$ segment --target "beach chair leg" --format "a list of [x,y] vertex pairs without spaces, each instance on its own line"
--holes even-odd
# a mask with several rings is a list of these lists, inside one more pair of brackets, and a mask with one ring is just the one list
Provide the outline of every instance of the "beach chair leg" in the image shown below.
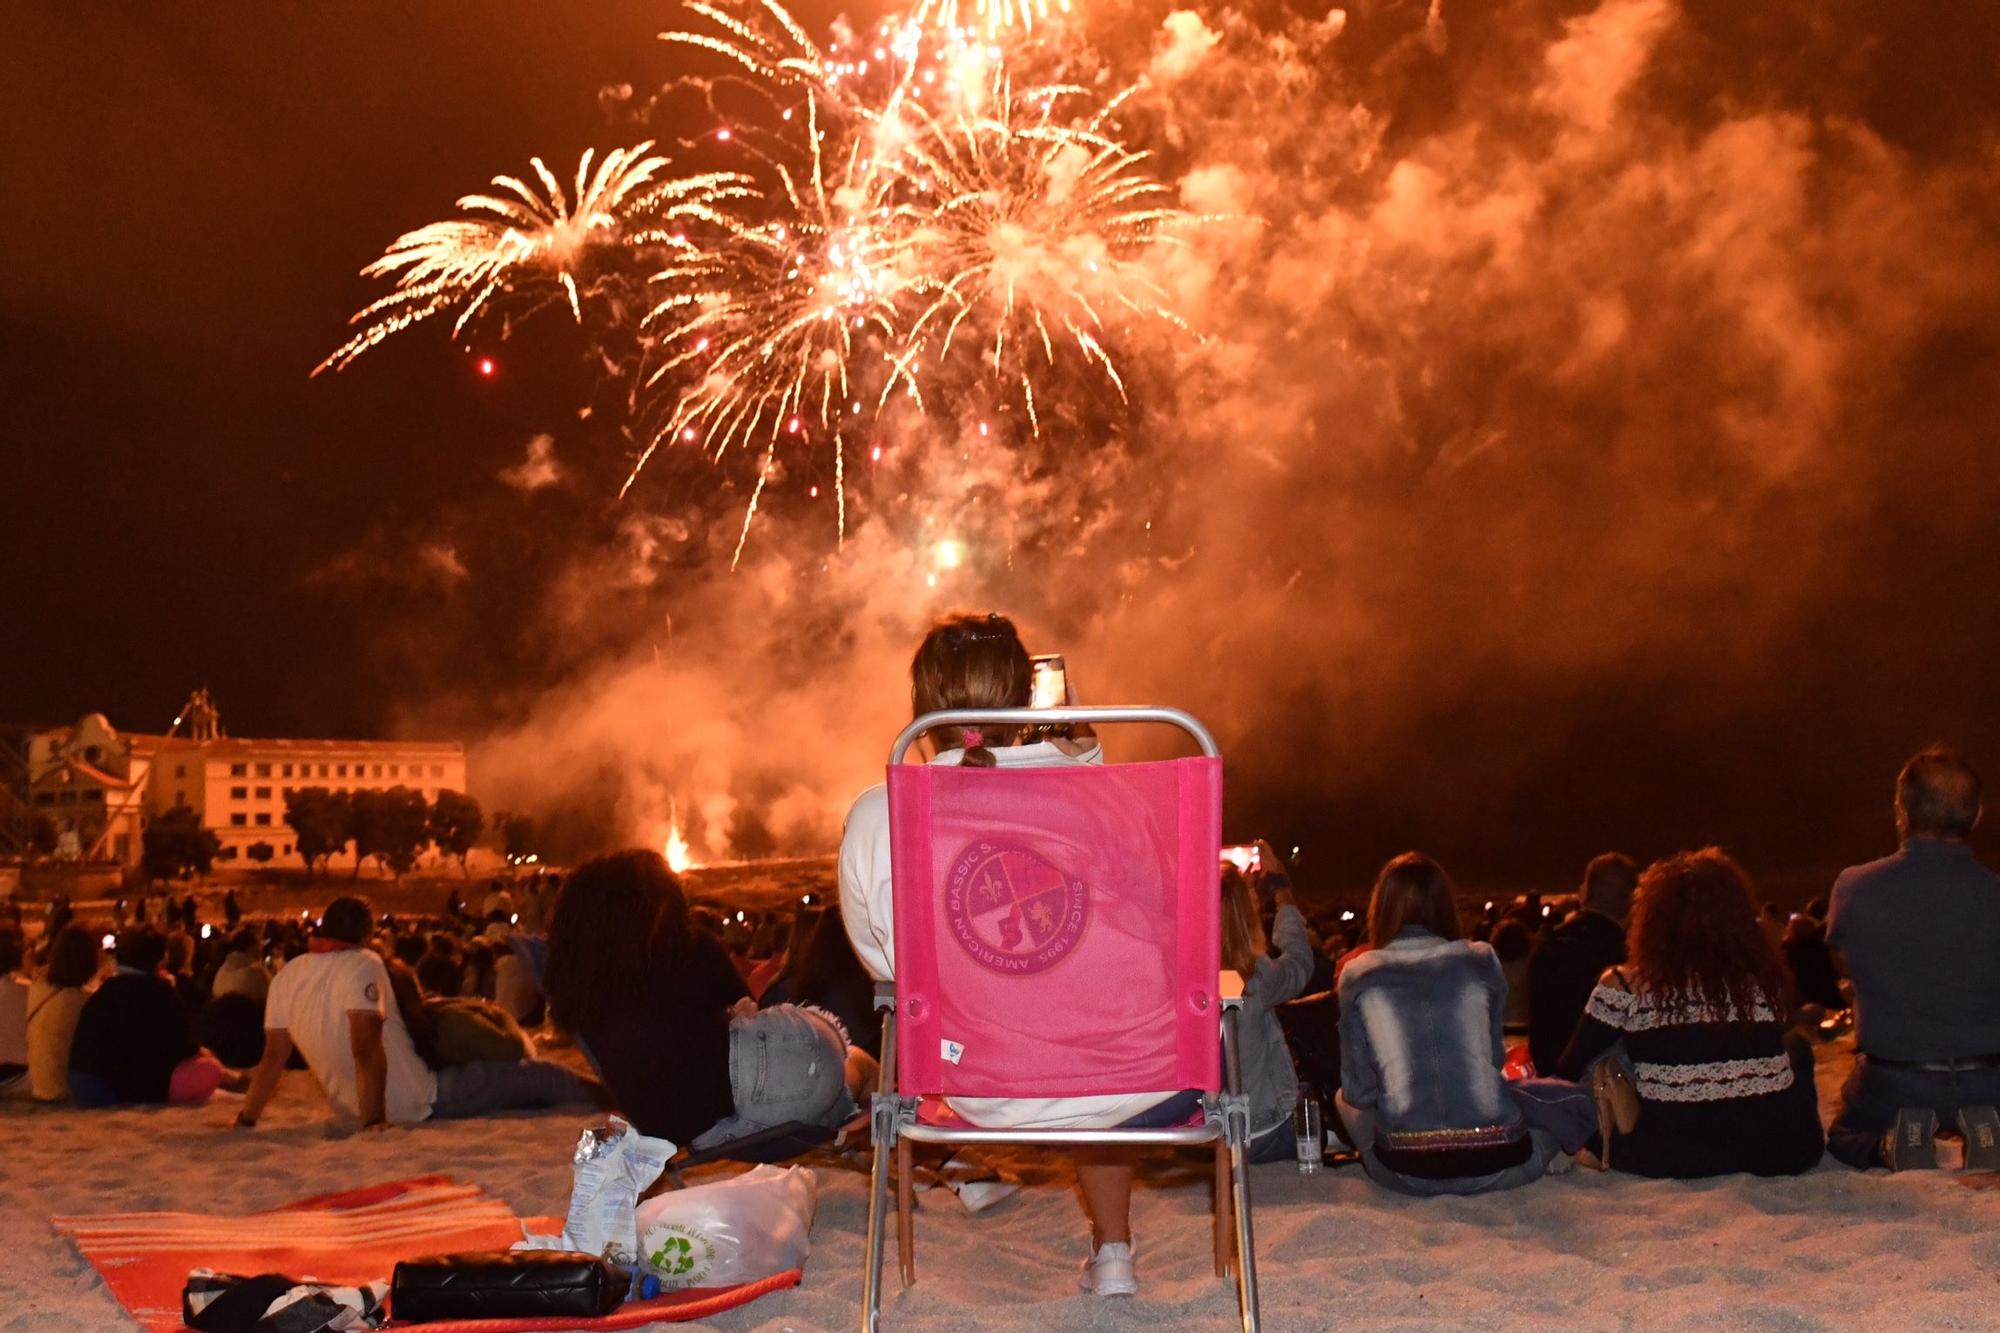
[[1243,1143],[1231,1143],[1229,1151],[1230,1166],[1233,1179],[1233,1196],[1237,1251],[1236,1260],[1242,1323],[1245,1333],[1259,1333],[1260,1321],[1247,1167],[1247,1154]]
[[899,1139],[897,1146],[896,1182],[897,1234],[902,1284],[906,1288],[915,1284],[913,1232],[913,1173],[914,1167],[912,1145],[908,1139]]
[[1213,1212],[1213,1240],[1215,1273],[1218,1278],[1229,1276],[1233,1238],[1231,1190],[1228,1150],[1227,1142],[1219,1139],[1215,1144]]
[[880,1283],[886,1212],[888,1207],[888,1180],[891,1146],[879,1133],[874,1142],[869,1201],[867,1242],[865,1260],[863,1333],[877,1333],[880,1316]]

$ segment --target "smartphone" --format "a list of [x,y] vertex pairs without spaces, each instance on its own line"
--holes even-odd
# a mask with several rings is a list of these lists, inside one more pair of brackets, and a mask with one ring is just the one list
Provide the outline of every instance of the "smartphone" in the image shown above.
[[1043,709],[1064,706],[1067,701],[1066,669],[1064,659],[1060,654],[1044,654],[1031,657],[1031,708]]
[[1225,846],[1221,851],[1222,862],[1235,866],[1238,871],[1245,874],[1254,874],[1261,868],[1261,849],[1255,844]]

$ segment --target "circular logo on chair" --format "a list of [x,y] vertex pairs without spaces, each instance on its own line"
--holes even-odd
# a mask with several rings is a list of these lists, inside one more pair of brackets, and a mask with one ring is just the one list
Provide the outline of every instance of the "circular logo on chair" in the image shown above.
[[1089,887],[1023,844],[996,840],[979,840],[963,848],[951,865],[944,897],[945,918],[954,937],[972,958],[990,970],[1006,975],[1032,975],[1058,964],[1073,953],[1089,920]]

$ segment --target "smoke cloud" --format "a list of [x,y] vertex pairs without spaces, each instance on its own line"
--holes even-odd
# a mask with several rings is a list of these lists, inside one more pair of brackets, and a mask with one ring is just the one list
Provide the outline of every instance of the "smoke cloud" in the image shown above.
[[[1994,108],[1981,92],[1990,32],[1942,34],[1876,6],[1605,0],[1597,5],[1361,5],[1303,16],[1223,8],[1096,11],[1075,74],[1145,73],[1124,122],[1205,222],[1153,258],[1199,339],[1128,344],[1129,414],[1060,413],[1042,448],[1017,452],[987,442],[972,408],[846,457],[847,540],[836,544],[831,477],[776,474],[738,572],[726,573],[744,494],[706,508],[683,482],[643,482],[626,506],[590,513],[525,597],[508,689],[439,701],[430,717],[501,717],[473,753],[488,804],[542,810],[583,849],[615,839],[659,843],[677,818],[703,857],[830,849],[848,800],[871,780],[908,709],[907,661],[930,615],[961,605],[1013,611],[1041,650],[1064,652],[1087,698],[1179,703],[1211,721],[1228,749],[1233,828],[1305,846],[1308,874],[1347,883],[1410,844],[1439,852],[1468,879],[1552,880],[1612,844],[1649,856],[1692,842],[1727,840],[1760,868],[1817,868],[1883,841],[1887,782],[1903,752],[1943,734],[1995,753],[1979,683],[2000,652],[1963,622],[2000,561],[1987,520],[2000,489],[1987,455],[2000,289]],[[528,524],[556,465],[539,440],[505,477]],[[1943,86],[1951,124],[1911,90]]]

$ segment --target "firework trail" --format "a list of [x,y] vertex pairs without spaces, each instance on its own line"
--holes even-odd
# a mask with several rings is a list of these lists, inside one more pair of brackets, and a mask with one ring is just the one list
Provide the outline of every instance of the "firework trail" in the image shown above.
[[725,172],[656,182],[667,161],[649,141],[605,154],[592,171],[593,150],[585,150],[573,180],[575,205],[539,156],[530,162],[542,190],[513,175],[493,178],[496,193],[466,195],[456,203],[471,216],[433,223],[402,235],[361,272],[369,278],[393,278],[395,290],[363,308],[349,321],[361,330],[312,371],[340,370],[385,339],[441,312],[459,310],[452,330],[455,337],[490,300],[524,291],[549,296],[559,289],[578,323],[584,319],[578,280],[593,252],[608,246],[646,245],[660,240],[660,232],[634,227],[642,218],[660,227],[684,219],[715,218],[718,207],[746,192],[748,180]]
[[[1036,434],[1038,377],[1054,375],[1064,348],[1101,372],[1122,399],[1127,389],[1111,350],[1129,326],[1158,321],[1186,331],[1142,261],[1184,219],[1139,153],[1112,138],[1110,121],[1126,94],[1101,105],[1080,86],[1014,87],[1005,47],[967,28],[950,0],[880,23],[872,40],[824,50],[777,0],[731,6],[695,0],[686,9],[698,22],[661,38],[726,61],[724,76],[683,80],[714,102],[720,88],[747,89],[775,123],[713,136],[746,159],[740,169],[667,179],[649,141],[578,168],[573,209],[553,175],[536,159],[543,193],[510,176],[495,179],[505,194],[467,196],[459,206],[476,216],[432,224],[399,238],[364,274],[394,280],[396,289],[353,317],[362,330],[318,367],[339,369],[386,338],[436,314],[456,310],[455,333],[480,311],[517,292],[545,304],[560,292],[583,323],[582,270],[595,256],[649,271],[655,295],[641,321],[638,412],[650,422],[621,496],[663,447],[697,449],[714,464],[736,451],[758,460],[735,558],[739,558],[780,449],[832,447],[839,538],[846,536],[845,449],[896,400],[924,413],[927,394],[948,402],[987,379],[1018,390]],[[982,0],[977,23],[986,34],[1024,30],[1051,12],[1047,0]]]

